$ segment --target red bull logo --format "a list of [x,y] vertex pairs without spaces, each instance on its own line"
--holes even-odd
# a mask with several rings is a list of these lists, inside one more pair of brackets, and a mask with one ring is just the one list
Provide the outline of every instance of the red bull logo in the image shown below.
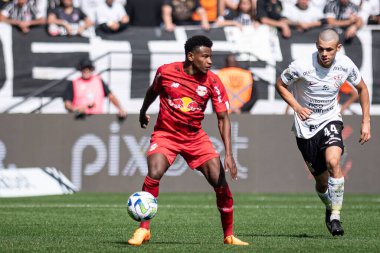
[[173,107],[182,111],[183,112],[187,112],[192,111],[201,110],[201,109],[196,101],[195,102],[192,98],[186,97],[182,97],[184,98],[175,98],[177,99],[168,98],[168,101],[169,105]]

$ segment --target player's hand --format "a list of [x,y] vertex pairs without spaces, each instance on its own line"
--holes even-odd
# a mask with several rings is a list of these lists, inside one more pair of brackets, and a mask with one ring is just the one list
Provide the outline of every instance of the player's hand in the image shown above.
[[150,120],[150,116],[145,114],[144,112],[144,114],[140,113],[139,120],[141,127],[142,128],[146,128]]
[[224,163],[224,167],[226,172],[230,171],[230,173],[232,180],[237,180],[237,168],[236,164],[232,155],[226,155],[225,158]]
[[363,122],[361,126],[361,134],[360,138],[359,143],[362,145],[369,141],[371,137],[370,128],[370,123],[368,122]]
[[308,108],[302,107],[298,107],[300,108],[295,108],[294,110],[302,121],[304,121],[308,119],[312,113],[312,112],[313,111]]

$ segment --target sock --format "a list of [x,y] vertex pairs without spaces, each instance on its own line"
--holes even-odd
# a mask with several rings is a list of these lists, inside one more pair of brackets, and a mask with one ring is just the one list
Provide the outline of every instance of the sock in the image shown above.
[[[150,193],[155,197],[157,198],[159,193],[159,185],[160,181],[158,180],[153,179],[148,176],[146,176],[143,185],[142,190]],[[144,221],[140,223],[140,228],[150,229],[150,220],[148,221]]]
[[335,219],[340,221],[340,212],[342,208],[343,199],[344,191],[344,177],[339,178],[335,178],[329,177],[328,182],[328,189],[332,204],[331,210],[332,210],[331,218],[330,219],[331,221]]
[[316,190],[317,193],[322,202],[323,202],[328,210],[331,210],[332,205],[331,200],[329,194],[329,190],[327,189],[325,193],[321,193]]
[[217,206],[220,213],[221,217],[222,226],[224,234],[224,239],[228,236],[233,235],[233,199],[228,185],[223,186],[218,188],[214,188],[216,195]]

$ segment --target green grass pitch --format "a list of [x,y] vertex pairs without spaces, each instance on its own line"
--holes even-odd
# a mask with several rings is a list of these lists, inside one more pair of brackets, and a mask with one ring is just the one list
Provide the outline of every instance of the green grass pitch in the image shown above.
[[151,225],[152,237],[150,242],[139,247],[128,246],[127,241],[138,224],[127,215],[126,204],[129,193],[78,193],[73,195],[25,198],[0,199],[0,252],[184,252],[188,253],[197,252],[319,252],[380,252],[380,195],[345,195],[342,217],[345,233],[344,237],[334,238],[328,233],[324,223],[324,208],[315,194],[234,194],[235,204],[235,234],[241,239],[249,242],[250,246],[228,246],[223,244],[222,231],[214,195],[210,193],[162,193],[158,200],[158,213]]

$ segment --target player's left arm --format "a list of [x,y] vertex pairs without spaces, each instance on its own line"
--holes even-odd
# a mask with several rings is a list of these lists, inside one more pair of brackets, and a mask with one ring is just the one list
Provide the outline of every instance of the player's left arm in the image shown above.
[[369,141],[371,137],[370,120],[370,104],[368,88],[362,78],[357,86],[355,86],[357,90],[359,95],[359,99],[362,110],[362,114],[361,133],[359,142],[363,145],[365,142]]
[[341,113],[342,113],[349,108],[349,106],[353,103],[358,100],[359,96],[355,91],[355,90],[351,88],[350,92],[348,93],[349,97],[349,99],[348,99],[342,104],[341,109]]
[[228,110],[223,112],[216,112],[218,121],[218,125],[219,129],[225,148],[225,154],[224,167],[226,172],[230,170],[231,177],[233,180],[237,180],[237,169],[236,164],[234,160],[232,152],[231,135],[231,126],[230,119],[228,114]]

